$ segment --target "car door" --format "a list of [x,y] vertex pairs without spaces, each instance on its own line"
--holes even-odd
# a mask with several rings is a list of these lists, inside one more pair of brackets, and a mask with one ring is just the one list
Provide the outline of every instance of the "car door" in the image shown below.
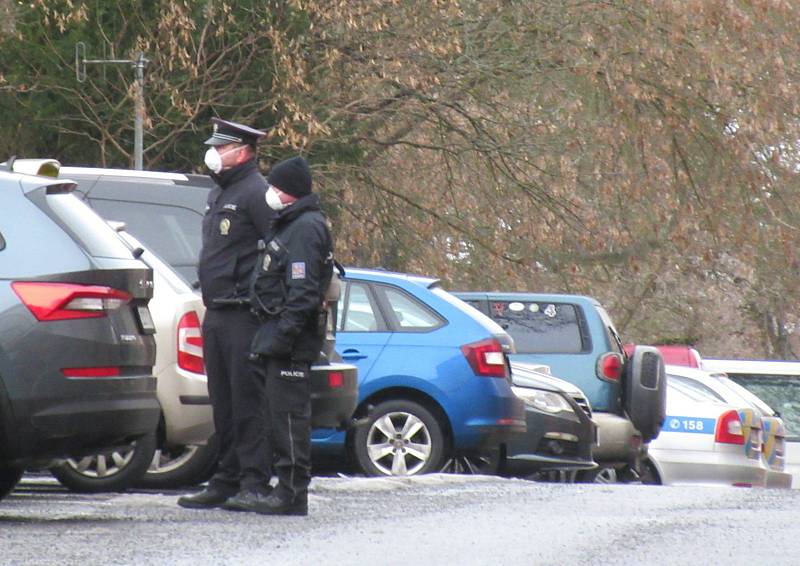
[[344,280],[344,289],[339,298],[336,343],[336,350],[345,362],[355,364],[358,369],[359,385],[368,378],[369,373],[385,346],[391,335],[377,305],[374,293],[369,284],[362,281]]

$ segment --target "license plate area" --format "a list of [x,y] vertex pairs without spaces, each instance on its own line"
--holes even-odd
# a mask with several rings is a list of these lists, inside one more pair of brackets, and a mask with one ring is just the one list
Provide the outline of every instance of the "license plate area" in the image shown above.
[[140,329],[143,334],[155,334],[155,325],[151,314],[147,305],[140,305],[136,307],[137,317]]

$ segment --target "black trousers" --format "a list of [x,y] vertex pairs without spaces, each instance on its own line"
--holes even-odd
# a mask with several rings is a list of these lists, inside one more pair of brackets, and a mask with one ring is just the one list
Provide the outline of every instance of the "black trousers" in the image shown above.
[[249,360],[251,341],[260,323],[248,310],[240,308],[207,309],[203,325],[204,353],[210,399],[212,404],[215,428],[220,440],[220,455],[217,470],[208,484],[230,491],[241,489],[264,489],[271,478],[271,451],[266,430],[264,391],[265,375],[264,367]]
[[265,362],[266,374],[266,392],[269,424],[270,442],[273,452],[273,460],[274,470],[278,478],[277,493],[283,497],[301,501],[306,498],[311,476],[311,440],[310,363],[292,361],[287,359],[267,358]]

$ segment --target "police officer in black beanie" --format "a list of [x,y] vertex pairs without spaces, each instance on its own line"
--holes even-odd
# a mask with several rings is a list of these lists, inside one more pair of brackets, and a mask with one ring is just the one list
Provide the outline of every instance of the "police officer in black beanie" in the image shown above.
[[262,324],[253,342],[253,356],[265,367],[270,441],[273,452],[273,466],[279,482],[266,499],[254,502],[252,509],[259,513],[275,515],[306,515],[308,511],[307,497],[310,480],[310,365],[319,357],[325,334],[324,294],[333,269],[332,243],[327,221],[320,208],[318,195],[311,193],[312,181],[309,166],[303,157],[295,157],[276,164],[269,173],[266,201],[277,214],[265,239],[265,246],[253,282],[252,299],[262,314]]
[[256,143],[266,133],[241,124],[214,118],[214,133],[205,143],[211,146],[206,153],[205,162],[218,186],[210,192],[202,229],[202,245],[198,271],[204,304],[207,308],[203,325],[204,358],[216,432],[220,440],[220,455],[217,470],[205,490],[197,494],[178,498],[179,505],[190,508],[208,508],[221,506],[238,511],[253,501],[265,498],[268,493],[271,474],[271,453],[265,434],[263,369],[249,360],[252,340],[259,326],[258,318],[250,311],[247,299],[250,278],[259,254],[258,245],[275,214],[266,202],[267,183],[256,166]]

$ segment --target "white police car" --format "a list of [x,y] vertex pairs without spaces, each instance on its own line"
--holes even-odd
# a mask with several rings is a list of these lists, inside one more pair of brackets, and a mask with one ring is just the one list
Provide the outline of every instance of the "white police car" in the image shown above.
[[667,415],[659,436],[650,443],[642,482],[667,485],[686,484],[702,485],[765,486],[768,472],[761,459],[761,436],[760,421],[751,409],[727,404],[716,397],[700,390],[689,387],[675,379],[671,379],[668,365],[667,370]]

